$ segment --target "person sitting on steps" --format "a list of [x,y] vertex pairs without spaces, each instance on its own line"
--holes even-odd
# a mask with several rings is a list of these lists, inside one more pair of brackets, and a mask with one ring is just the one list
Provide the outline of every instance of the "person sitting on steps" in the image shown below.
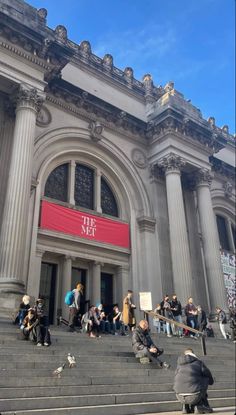
[[147,320],[141,320],[137,328],[135,328],[132,334],[132,345],[136,358],[139,358],[141,364],[146,364],[152,362],[156,364],[161,368],[167,369],[171,366],[165,362],[162,362],[158,357],[163,353],[164,349],[159,349],[153,342],[149,333],[149,326]]
[[184,354],[178,358],[174,382],[174,389],[177,398],[183,405],[182,413],[192,413],[199,414],[212,413],[213,411],[208,402],[207,397],[207,391],[208,385],[213,385],[214,381],[211,372],[201,360],[194,354],[193,350],[189,348],[185,350]]

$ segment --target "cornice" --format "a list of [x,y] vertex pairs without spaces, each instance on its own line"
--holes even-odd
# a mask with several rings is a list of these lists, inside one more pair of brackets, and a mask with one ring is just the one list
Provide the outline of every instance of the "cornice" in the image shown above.
[[146,138],[146,123],[134,117],[104,101],[87,93],[87,92],[75,87],[71,90],[71,85],[61,80],[57,80],[57,81],[50,83],[47,89],[47,100],[51,103],[62,108],[66,111],[70,112],[77,116],[81,116],[87,120],[96,122],[98,119],[102,124],[103,126],[112,130],[117,130],[124,135],[134,138]]
[[212,156],[209,158],[212,168],[212,169],[215,173],[217,175],[230,180],[231,181],[235,182],[235,177],[236,171],[235,167],[231,166],[228,164]]
[[213,131],[207,125],[205,126],[200,125],[192,119],[185,117],[179,112],[175,110],[168,108],[161,113],[155,120],[149,122],[147,128],[147,135],[151,142],[155,140],[160,140],[167,134],[178,134],[179,137],[183,139],[190,139],[198,143],[209,150],[209,154],[213,154],[226,146],[226,139],[222,135],[211,132]]

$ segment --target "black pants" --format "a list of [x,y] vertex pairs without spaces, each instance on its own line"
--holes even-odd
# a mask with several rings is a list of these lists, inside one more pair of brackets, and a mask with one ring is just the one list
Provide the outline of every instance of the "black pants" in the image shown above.
[[39,324],[35,327],[36,335],[36,339],[37,343],[46,343],[50,344],[50,335],[48,327],[46,327],[40,324]]

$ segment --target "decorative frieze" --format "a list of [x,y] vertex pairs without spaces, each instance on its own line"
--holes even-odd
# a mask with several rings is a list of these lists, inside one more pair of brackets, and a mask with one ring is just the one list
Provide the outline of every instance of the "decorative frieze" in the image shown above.
[[233,189],[233,184],[230,182],[228,181],[223,184],[224,193],[226,197],[226,198],[230,198],[232,197]]
[[233,182],[235,181],[235,167],[231,166],[228,164],[214,157],[210,157],[210,161],[212,168],[213,172],[228,179]]

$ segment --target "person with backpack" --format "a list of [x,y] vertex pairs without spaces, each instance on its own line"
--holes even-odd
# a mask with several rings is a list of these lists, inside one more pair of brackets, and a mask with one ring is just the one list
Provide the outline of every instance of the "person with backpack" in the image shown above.
[[66,304],[69,305],[69,316],[68,331],[70,332],[74,332],[77,321],[81,303],[81,298],[83,294],[84,288],[84,286],[80,283],[76,283],[76,288],[66,294],[65,301]]
[[227,319],[225,311],[220,308],[222,307],[217,306],[216,309],[217,316],[217,320],[219,323],[219,325],[221,333],[225,340],[227,340],[227,336],[225,330],[225,326],[227,323]]

